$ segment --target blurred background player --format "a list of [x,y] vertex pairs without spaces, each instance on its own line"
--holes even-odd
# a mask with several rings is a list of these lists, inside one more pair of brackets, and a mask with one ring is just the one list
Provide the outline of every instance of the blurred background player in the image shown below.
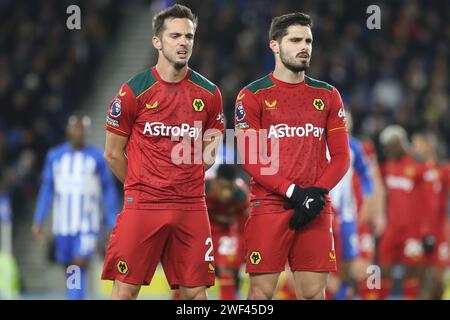
[[[69,117],[67,127],[67,134],[68,142],[53,148],[48,152],[42,174],[42,180],[35,211],[34,223],[32,227],[32,233],[37,243],[42,244],[45,240],[43,224],[49,212],[53,210],[53,230],[56,260],[66,268],[70,265],[77,265],[80,269],[80,288],[71,289],[67,286],[67,299],[85,299],[88,287],[87,278],[88,263],[97,248],[97,240],[101,231],[102,224],[106,223],[110,230],[114,227],[116,215],[119,211],[117,193],[114,180],[106,162],[103,157],[103,150],[86,143],[86,132],[90,125],[89,117],[79,114],[75,114]],[[102,219],[101,211],[105,212],[104,219]]]
[[216,271],[216,275],[219,281],[220,300],[233,300],[238,299],[239,279],[240,268],[245,261],[245,253],[243,232],[248,213],[250,198],[248,187],[242,179],[237,177],[236,168],[232,165],[223,164],[218,167],[216,177],[206,180],[206,199],[211,226],[211,230],[215,255]]
[[357,208],[358,237],[359,249],[359,257],[353,262],[353,275],[355,278],[357,286],[357,296],[363,300],[369,300],[378,295],[371,294],[373,290],[367,286],[368,269],[370,265],[376,264],[376,243],[383,232],[386,224],[385,201],[385,189],[379,166],[375,147],[371,139],[367,137],[362,137],[360,141],[370,173],[373,183],[373,195],[371,201],[364,201],[360,178],[357,174],[353,176],[354,190]]
[[243,180],[237,177],[236,168],[232,165],[223,164],[218,167],[217,172],[215,177],[206,180],[206,198],[211,227],[215,255],[216,271],[216,275],[219,281],[220,300],[233,300],[238,299],[240,268],[245,261],[244,256],[245,255],[243,233],[245,223],[247,219],[249,206],[249,191],[247,186]]
[[[335,243],[338,269],[337,274],[333,274],[335,282],[333,286],[336,291],[330,290],[328,292],[334,296],[331,298],[340,300],[353,298],[355,291],[353,270],[355,266],[354,264],[359,255],[358,227],[357,204],[354,180],[354,175],[358,175],[362,196],[362,215],[368,215],[368,212],[373,205],[373,181],[371,173],[366,161],[361,144],[356,138],[350,135],[349,139],[350,151],[350,168],[342,179],[330,192],[333,207],[336,213],[334,221],[335,239]],[[353,125],[351,113],[347,111],[346,116],[348,133],[351,133]]]
[[382,172],[386,188],[387,206],[387,223],[386,228],[381,238],[379,248],[379,263],[381,267],[382,276],[381,287],[378,298],[386,299],[391,292],[392,284],[392,269],[395,264],[399,264],[404,267],[404,274],[402,283],[403,295],[404,299],[418,299],[420,289],[420,270],[424,260],[424,246],[431,235],[431,221],[433,209],[431,198],[428,193],[424,175],[426,171],[425,166],[414,158],[410,151],[406,132],[400,125],[390,125],[380,133],[380,141],[386,155],[386,160],[382,166]]
[[[219,300],[234,300],[238,299],[240,272],[241,267],[245,260],[245,253],[243,233],[245,223],[247,219],[250,199],[247,185],[241,178],[237,177],[237,168],[233,165],[225,164],[221,164],[216,167],[215,173],[207,178],[205,184],[206,201],[208,209],[208,213],[211,226],[215,261],[215,273],[218,280],[219,292]],[[176,290],[173,295],[173,299],[178,300],[180,291]]]
[[425,251],[421,285],[422,291],[422,298],[435,300],[442,299],[443,291],[444,272],[449,263],[448,223],[447,210],[449,183],[447,173],[444,166],[440,165],[437,161],[437,140],[434,134],[428,131],[415,132],[412,137],[412,145],[414,153],[420,162],[424,163],[425,167],[424,178],[428,192],[425,196],[429,198],[432,203],[432,211],[428,213],[431,220],[431,235],[425,239],[423,244]]

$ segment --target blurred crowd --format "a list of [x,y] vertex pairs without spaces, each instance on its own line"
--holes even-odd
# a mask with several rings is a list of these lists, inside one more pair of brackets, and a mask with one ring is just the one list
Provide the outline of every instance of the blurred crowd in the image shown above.
[[[111,44],[113,36],[120,25],[120,7],[117,0],[97,1],[60,1],[56,0],[40,1],[21,1],[5,0],[0,2],[0,181],[0,185],[14,191],[14,195],[28,195],[34,198],[45,154],[49,148],[62,141],[65,136],[64,129],[68,115],[78,108],[89,87],[92,75]],[[66,19],[70,16],[65,11],[70,4],[77,4],[81,10],[82,20],[81,30],[67,30]],[[24,202],[17,201],[18,206]],[[22,210],[15,210],[18,214]]]

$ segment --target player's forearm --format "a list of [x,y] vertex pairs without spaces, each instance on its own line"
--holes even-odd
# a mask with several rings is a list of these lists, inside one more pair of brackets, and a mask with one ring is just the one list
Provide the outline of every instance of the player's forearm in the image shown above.
[[373,195],[365,195],[362,202],[361,209],[360,220],[362,223],[366,223],[372,221],[372,219],[375,214],[375,209],[374,202],[375,204],[375,199]]
[[[246,139],[238,136],[237,143],[237,148],[240,158],[242,161],[242,168],[259,184],[265,188],[283,196],[286,196],[286,192],[292,182],[275,172],[271,172],[270,174],[263,174],[264,171],[267,171],[267,166],[262,164],[258,155],[265,154],[264,150],[260,150],[261,146],[250,146],[251,138],[247,144]],[[252,132],[247,131],[245,134],[243,131],[238,131],[238,135],[250,135]],[[256,159],[252,159],[251,151],[256,154]]]
[[330,190],[336,186],[336,185],[342,178],[347,172],[350,165],[350,156],[349,141],[347,132],[343,132],[336,133],[328,137],[328,141],[327,141],[330,153],[331,159],[321,176],[314,185],[320,187]]
[[51,181],[44,181],[41,186],[38,197],[36,205],[36,209],[34,219],[34,224],[42,224],[45,220],[50,210],[53,198],[53,186]]
[[215,157],[216,155],[214,151],[214,154],[207,156],[205,156],[205,152],[203,152],[203,164],[204,170],[205,172],[212,167],[215,163]]
[[374,186],[374,206],[375,208],[374,219],[381,218],[385,219],[385,214],[386,194],[382,178],[378,168],[377,168],[373,170]]
[[373,178],[371,177],[369,172],[368,169],[364,169],[366,170],[359,171],[358,175],[359,175],[361,182],[361,186],[363,193],[367,196],[372,196],[374,193],[374,187]]
[[286,192],[289,187],[293,182],[286,179],[278,174],[266,175],[262,175],[261,171],[263,167],[261,164],[248,164],[243,163],[242,167],[255,181],[264,187],[274,192],[283,196],[286,196]]
[[215,164],[213,163],[203,163],[205,173],[208,169],[209,169]]
[[106,219],[105,219],[108,226],[108,227],[112,229],[114,227],[115,223],[116,216],[119,211],[117,193],[113,181],[111,181],[107,186],[106,184],[103,188],[104,192],[103,201],[104,199],[104,204],[103,206],[105,211]]
[[216,152],[214,150],[213,153],[210,155],[205,156],[205,152],[203,152],[203,162],[204,172],[205,172],[212,167],[215,163]]
[[127,159],[123,153],[122,151],[121,153],[115,152],[105,152],[104,156],[106,160],[114,175],[115,175],[123,184],[127,175],[128,167]]
[[205,172],[213,166],[215,162],[216,156],[218,152],[219,145],[222,140],[222,135],[221,131],[218,130],[214,133],[204,137],[202,152],[204,170]]

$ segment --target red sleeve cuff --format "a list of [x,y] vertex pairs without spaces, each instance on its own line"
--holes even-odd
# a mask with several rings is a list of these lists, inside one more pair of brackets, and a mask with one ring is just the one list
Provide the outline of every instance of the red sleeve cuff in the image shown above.
[[293,182],[285,181],[284,180],[278,188],[278,191],[280,195],[285,196],[286,196],[286,193],[291,184],[293,184]]
[[341,126],[343,127],[338,127],[330,129],[328,129],[328,135],[333,134],[344,131],[346,132],[347,131],[347,127],[345,126]]
[[115,134],[123,136],[128,137],[130,134],[117,128],[112,127],[106,124],[106,130],[111,132]]

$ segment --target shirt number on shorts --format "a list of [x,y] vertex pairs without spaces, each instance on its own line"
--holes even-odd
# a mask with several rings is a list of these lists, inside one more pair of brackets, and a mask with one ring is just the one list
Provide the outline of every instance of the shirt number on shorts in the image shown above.
[[206,251],[205,256],[205,261],[214,261],[214,257],[211,255],[213,248],[213,243],[211,237],[208,237],[205,242],[205,245],[210,246],[208,250]]

